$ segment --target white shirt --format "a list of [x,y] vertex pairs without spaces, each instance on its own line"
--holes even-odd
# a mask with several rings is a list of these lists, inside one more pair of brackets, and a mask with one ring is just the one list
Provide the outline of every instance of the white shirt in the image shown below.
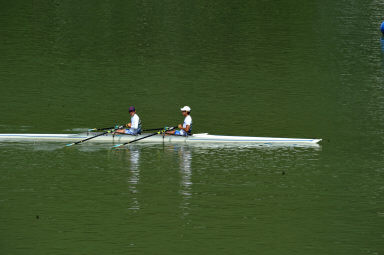
[[140,120],[138,115],[136,113],[135,115],[131,117],[131,128],[134,129],[138,129],[139,127]]
[[[192,127],[192,119],[190,115],[189,115],[185,117],[183,124],[183,128],[186,128],[187,125],[191,126],[190,127],[190,131]],[[180,130],[180,134],[182,135],[186,135],[187,132],[183,130]]]
[[189,125],[191,129],[192,121],[192,119],[190,115],[189,115],[185,117],[183,125],[183,128],[186,128],[187,125]]

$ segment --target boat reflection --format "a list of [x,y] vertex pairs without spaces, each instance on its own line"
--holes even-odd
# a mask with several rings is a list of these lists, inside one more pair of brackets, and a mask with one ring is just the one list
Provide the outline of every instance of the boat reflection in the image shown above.
[[[143,207],[143,201],[139,201],[146,195],[141,193],[146,193],[154,187],[154,183],[148,181],[150,176],[157,175],[165,169],[169,170],[171,175],[177,175],[177,179],[175,184],[179,199],[177,206],[181,217],[188,222],[193,207],[194,187],[193,174],[203,169],[210,169],[213,164],[219,164],[225,161],[227,166],[234,169],[248,164],[248,161],[277,157],[281,160],[282,157],[287,158],[287,155],[294,158],[289,158],[288,162],[296,162],[298,155],[310,155],[308,156],[318,155],[317,151],[321,150],[321,147],[300,148],[296,147],[278,146],[245,146],[234,146],[221,144],[219,145],[203,145],[173,144],[164,145],[154,144],[138,144],[134,145],[130,145],[124,148],[111,150],[113,157],[114,164],[118,163],[121,167],[122,174],[126,180],[127,186],[126,192],[127,208],[130,210],[141,210]],[[169,181],[165,178],[160,181],[169,184]],[[193,157],[195,162],[195,167],[193,167],[192,161]],[[156,193],[150,193],[152,197]],[[163,169],[159,170],[158,166]],[[157,176],[161,178],[165,176]],[[146,180],[145,184],[142,180]]]
[[[112,154],[118,155],[119,160],[125,165],[128,165],[130,173],[128,180],[129,196],[130,201],[128,209],[133,210],[139,210],[141,209],[138,197],[139,193],[138,185],[140,184],[140,160],[141,154],[148,155],[154,149],[159,152],[159,144],[151,146],[140,144],[127,146],[125,149],[114,150]],[[190,202],[193,193],[192,190],[192,150],[196,148],[186,145],[171,145],[169,146],[163,147],[165,154],[172,154],[172,156],[177,156],[179,165],[180,180],[178,192],[182,198],[179,208],[180,208],[182,217],[189,215],[190,207]]]

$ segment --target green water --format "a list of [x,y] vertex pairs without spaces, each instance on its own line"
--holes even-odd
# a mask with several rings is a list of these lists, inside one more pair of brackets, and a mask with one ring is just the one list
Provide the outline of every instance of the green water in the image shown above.
[[195,133],[204,132],[215,134],[286,137],[324,138],[321,148],[197,146],[177,145],[133,145],[121,150],[111,150],[110,145],[86,143],[77,147],[63,148],[63,143],[0,143],[0,254],[384,254],[384,248],[384,100],[384,54],[381,47],[379,27],[382,20],[383,3],[379,1],[208,1],[16,1],[0,3],[0,133],[70,133],[88,128],[109,126],[129,120],[128,106],[135,105],[145,128],[174,125],[183,121],[179,109],[183,105],[191,106]]

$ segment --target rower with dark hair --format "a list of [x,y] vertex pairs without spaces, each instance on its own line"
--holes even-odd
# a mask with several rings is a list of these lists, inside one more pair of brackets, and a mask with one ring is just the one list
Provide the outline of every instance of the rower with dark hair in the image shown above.
[[131,117],[131,122],[127,124],[126,125],[127,128],[122,127],[124,126],[119,127],[119,129],[114,132],[117,133],[123,133],[131,135],[136,135],[141,134],[141,121],[139,117],[136,113],[135,107],[133,106],[132,105],[129,109],[129,113]]

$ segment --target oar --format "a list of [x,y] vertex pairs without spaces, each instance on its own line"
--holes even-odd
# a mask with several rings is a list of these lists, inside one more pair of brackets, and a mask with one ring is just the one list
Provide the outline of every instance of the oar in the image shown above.
[[92,139],[106,134],[111,132],[115,129],[111,130],[109,130],[100,134],[96,135],[92,137],[87,138],[83,140],[79,141],[69,144],[65,145],[67,146],[71,146],[74,145],[79,144]]
[[143,132],[146,131],[156,131],[164,129],[164,127],[160,128],[146,129],[142,130]]
[[110,127],[106,128],[96,128],[88,129],[89,132],[101,130],[105,130],[115,128],[113,127]]
[[88,129],[89,132],[94,131],[105,130],[116,129],[120,128],[124,128],[125,125],[123,126],[116,125],[116,126],[104,128],[96,128]]
[[[112,127],[104,128],[98,128],[88,129],[89,132],[101,130],[104,130],[116,128],[116,126]],[[147,131],[151,131],[162,130],[163,128],[162,126],[161,128],[157,128],[147,129],[142,130],[143,132]],[[124,126],[119,126],[122,128],[124,128]]]
[[116,148],[122,146],[135,142],[139,141],[152,136],[163,133],[166,131],[172,130],[176,127],[171,127],[166,129],[165,129],[149,135],[142,137],[138,139],[133,140],[122,144],[118,144],[112,147],[112,148]]
[[112,148],[116,148],[122,146],[138,141],[158,134],[161,134],[162,131],[161,131],[154,133],[140,138],[138,139],[132,140],[132,141],[121,144],[114,145]]

